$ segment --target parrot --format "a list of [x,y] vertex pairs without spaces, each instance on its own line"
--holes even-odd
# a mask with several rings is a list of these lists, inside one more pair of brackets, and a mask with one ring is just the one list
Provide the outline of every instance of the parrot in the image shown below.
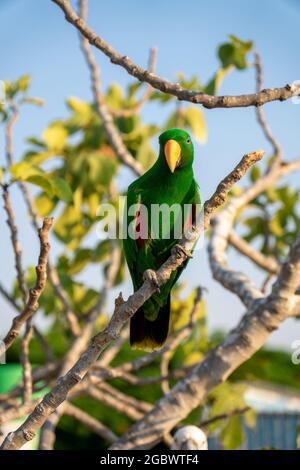
[[[201,205],[199,187],[194,178],[193,170],[194,148],[190,135],[183,129],[168,129],[159,136],[159,155],[152,167],[128,186],[124,216],[124,225],[126,232],[123,238],[123,250],[135,292],[143,285],[146,271],[152,275],[150,280],[157,286],[155,293],[134,313],[130,320],[130,344],[132,349],[141,349],[145,351],[153,351],[161,348],[167,339],[169,328],[171,300],[171,290],[185,267],[189,258],[171,274],[170,279],[163,285],[159,287],[154,273],[169,257],[173,248],[178,246],[178,242],[189,228],[196,223],[196,208]],[[169,220],[161,220],[155,225],[156,229],[152,230],[151,219],[153,215],[151,208],[164,207],[170,208]],[[171,207],[181,208],[181,216],[176,215],[176,210],[171,218]],[[192,209],[183,217],[185,204]],[[175,226],[179,219],[180,234],[176,233]]]

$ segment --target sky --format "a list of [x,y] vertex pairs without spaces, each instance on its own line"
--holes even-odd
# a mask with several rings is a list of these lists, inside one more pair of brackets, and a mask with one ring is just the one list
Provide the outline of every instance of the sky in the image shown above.
[[[253,40],[262,57],[265,87],[281,86],[300,79],[299,51],[300,47],[299,23],[300,19],[300,0],[230,0],[224,1],[180,0],[164,1],[112,0],[108,1],[90,0],[89,23],[95,31],[124,55],[128,55],[138,64],[146,67],[149,48],[154,46],[158,48],[157,74],[176,82],[176,73],[183,72],[188,77],[196,73],[204,83],[212,76],[218,66],[216,47],[226,40],[227,34],[234,34],[242,39]],[[89,76],[78,45],[78,36],[73,26],[66,22],[60,9],[51,0],[0,0],[0,79],[14,80],[26,72],[32,76],[31,95],[43,98],[47,104],[42,108],[25,107],[15,129],[15,160],[19,160],[28,146],[24,140],[29,136],[39,136],[50,121],[67,116],[65,101],[68,96],[76,96],[85,100],[91,100]],[[254,108],[204,110],[208,128],[208,142],[196,147],[195,176],[200,185],[203,200],[210,196],[218,183],[235,165],[246,152],[262,148],[269,152],[270,148],[256,122]],[[245,309],[235,297],[212,279],[208,266],[205,246],[199,249],[182,277],[189,288],[201,284],[209,290],[206,296],[210,331],[216,328],[228,330],[236,325]],[[283,147],[286,159],[290,160],[300,155],[299,140],[300,106],[288,101],[267,104],[264,108],[270,126]],[[23,203],[16,191],[12,195],[18,221],[25,265],[37,257],[38,245],[31,230]],[[13,259],[9,243],[9,235],[2,211],[0,223],[0,280],[8,288],[13,278]],[[222,84],[219,94],[234,94],[249,93],[254,90],[254,72],[252,68],[243,72],[233,72]],[[113,81],[124,86],[133,81],[123,69],[113,64],[99,51],[93,50],[101,71],[101,78],[104,89]],[[268,345],[290,349],[292,341],[300,338],[300,323],[289,319],[269,340]],[[247,270],[258,285],[263,279],[262,273],[240,255],[230,254],[231,267]],[[162,123],[167,113],[151,103],[143,108],[143,118],[148,122]],[[0,299],[0,335],[5,333],[14,312]],[[87,273],[87,282],[96,287],[100,284],[99,268],[95,267]],[[52,239],[53,254],[58,253],[61,247]],[[131,293],[131,284],[126,283],[123,292],[125,296]],[[125,186],[133,179],[129,173],[124,175]],[[3,131],[0,131],[0,149],[3,156]],[[298,185],[299,175],[292,177],[292,184]],[[111,306],[114,292],[112,292],[109,306]]]

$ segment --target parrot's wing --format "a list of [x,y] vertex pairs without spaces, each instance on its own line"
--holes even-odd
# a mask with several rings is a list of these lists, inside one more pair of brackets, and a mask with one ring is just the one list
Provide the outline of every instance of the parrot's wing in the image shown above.
[[129,186],[127,195],[126,208],[124,212],[124,217],[125,237],[123,241],[124,252],[133,283],[135,289],[139,288],[143,282],[142,274],[148,268],[154,269],[153,262],[154,262],[149,245],[148,224],[147,215],[144,211],[143,193],[144,191],[136,186],[136,182]]

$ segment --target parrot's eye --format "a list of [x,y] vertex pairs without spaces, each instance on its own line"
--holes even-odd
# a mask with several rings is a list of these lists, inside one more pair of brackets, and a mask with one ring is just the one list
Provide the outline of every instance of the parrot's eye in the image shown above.
[[190,144],[191,140],[188,138],[186,141],[187,144]]

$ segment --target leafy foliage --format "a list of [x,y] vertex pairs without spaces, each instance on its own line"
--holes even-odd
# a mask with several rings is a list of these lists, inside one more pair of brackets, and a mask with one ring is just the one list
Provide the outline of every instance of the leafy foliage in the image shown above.
[[[251,243],[255,241],[259,241],[258,249],[266,255],[271,255],[280,261],[284,259],[291,244],[295,241],[300,229],[300,215],[299,211],[300,189],[293,189],[291,185],[284,184],[280,186],[271,188],[258,196],[247,209],[247,213],[242,219],[242,224],[246,230],[243,235],[245,240]],[[261,175],[261,170],[256,166],[249,175],[252,182],[257,181]]]

